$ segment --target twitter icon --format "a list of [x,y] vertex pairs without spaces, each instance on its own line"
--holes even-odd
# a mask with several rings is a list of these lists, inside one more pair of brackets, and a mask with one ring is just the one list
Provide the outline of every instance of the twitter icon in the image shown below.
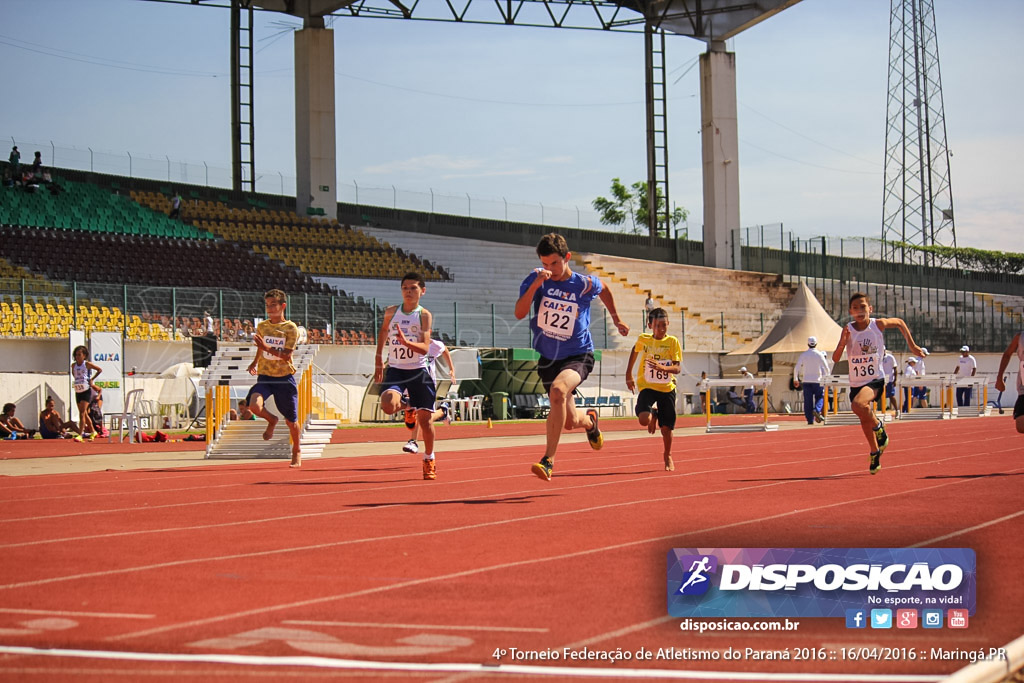
[[889,609],[871,609],[871,627],[877,629],[892,629],[892,611]]

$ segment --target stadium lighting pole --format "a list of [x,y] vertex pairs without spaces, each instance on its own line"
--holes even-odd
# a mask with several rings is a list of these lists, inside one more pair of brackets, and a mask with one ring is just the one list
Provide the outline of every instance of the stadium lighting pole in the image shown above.
[[93,153],[93,149],[92,151],[91,147],[87,147],[90,153],[90,173],[94,172]]
[[132,157],[130,153],[130,151],[126,151],[126,153],[129,159],[129,177],[132,178],[133,176],[133,162]]

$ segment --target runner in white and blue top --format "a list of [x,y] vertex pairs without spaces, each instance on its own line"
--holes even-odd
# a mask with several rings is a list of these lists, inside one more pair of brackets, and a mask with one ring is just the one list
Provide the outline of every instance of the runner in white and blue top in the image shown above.
[[[416,271],[404,274],[401,283],[403,304],[387,307],[379,332],[376,349],[374,381],[379,383],[381,411],[390,416],[407,407],[407,418],[412,418],[422,429],[424,442],[423,463],[423,479],[436,480],[434,445],[435,431],[431,420],[436,394],[434,381],[427,370],[427,357],[431,341],[432,317],[430,312],[418,304],[426,289],[426,282]],[[387,341],[388,366],[385,372],[382,354]],[[403,394],[408,394],[408,405],[402,405]]]
[[1006,390],[1004,376],[1012,360],[1017,375],[1016,380],[1017,397],[1013,411],[1013,416],[1017,432],[1024,435],[1024,330],[1014,336],[1001,359],[995,384],[996,391],[1002,392]]
[[880,469],[880,456],[889,443],[889,438],[882,422],[877,419],[872,405],[884,389],[884,378],[881,361],[885,350],[884,329],[891,328],[900,330],[912,354],[921,355],[921,348],[916,345],[905,322],[899,318],[871,318],[873,309],[866,294],[856,291],[850,298],[849,311],[854,320],[844,327],[838,344],[832,358],[834,364],[839,362],[845,350],[848,354],[851,409],[858,417],[871,451],[869,455],[869,473],[876,474]]
[[530,315],[530,327],[534,349],[540,354],[537,371],[550,400],[545,455],[532,467],[534,474],[543,479],[550,480],[553,460],[563,426],[567,430],[585,428],[590,446],[596,450],[603,446],[603,438],[599,430],[597,410],[590,409],[582,416],[576,413],[572,393],[587,377],[594,367],[594,346],[590,331],[590,306],[595,297],[600,298],[623,337],[629,333],[629,326],[619,319],[612,294],[596,277],[574,273],[569,266],[571,255],[564,237],[552,232],[541,239],[536,250],[543,267],[537,268],[523,280],[515,307],[515,317],[520,320]]

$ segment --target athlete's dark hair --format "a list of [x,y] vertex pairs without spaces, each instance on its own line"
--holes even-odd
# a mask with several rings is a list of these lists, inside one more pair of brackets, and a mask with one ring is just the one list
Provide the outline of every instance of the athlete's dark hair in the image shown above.
[[853,305],[854,301],[858,299],[863,298],[870,306],[870,299],[866,293],[860,292],[854,292],[851,296],[849,300],[849,305]]
[[555,233],[550,233],[543,236],[539,242],[536,249],[538,256],[542,257],[557,254],[563,258],[570,252],[565,238],[559,234]]
[[425,288],[425,281],[423,277],[417,272],[413,271],[408,271],[403,277],[401,281],[403,283],[409,280],[413,280],[417,282],[421,288]]
[[651,310],[648,315],[648,322],[650,323],[657,319],[668,319],[669,317],[667,311],[664,309],[659,307]]
[[85,359],[88,360],[89,358],[89,351],[87,347],[83,345],[79,345],[74,348],[72,354],[72,358],[81,350],[85,355]]

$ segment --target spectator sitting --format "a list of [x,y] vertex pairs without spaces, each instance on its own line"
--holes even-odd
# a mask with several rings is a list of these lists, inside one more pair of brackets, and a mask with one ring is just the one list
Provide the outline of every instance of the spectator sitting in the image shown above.
[[243,398],[238,400],[237,409],[229,409],[229,418],[231,421],[242,420],[256,420],[256,416],[251,410],[246,399]]
[[69,430],[76,432],[78,431],[78,426],[76,422],[72,421],[65,422],[60,415],[55,409],[55,402],[52,396],[48,396],[45,403],[45,409],[40,413],[39,420],[39,432],[42,439],[53,439],[70,438]]
[[105,437],[109,435],[104,423],[104,418],[102,410],[103,402],[101,389],[97,388],[93,393],[90,401],[88,407],[89,416],[97,435],[101,437]]
[[250,320],[246,319],[243,324],[242,330],[239,333],[239,340],[247,341],[251,341],[253,337],[255,331],[252,323]]
[[29,439],[34,437],[36,430],[27,429],[21,421],[15,417],[15,413],[16,407],[14,403],[5,403],[0,416],[0,423],[7,435],[2,438],[11,439]]

